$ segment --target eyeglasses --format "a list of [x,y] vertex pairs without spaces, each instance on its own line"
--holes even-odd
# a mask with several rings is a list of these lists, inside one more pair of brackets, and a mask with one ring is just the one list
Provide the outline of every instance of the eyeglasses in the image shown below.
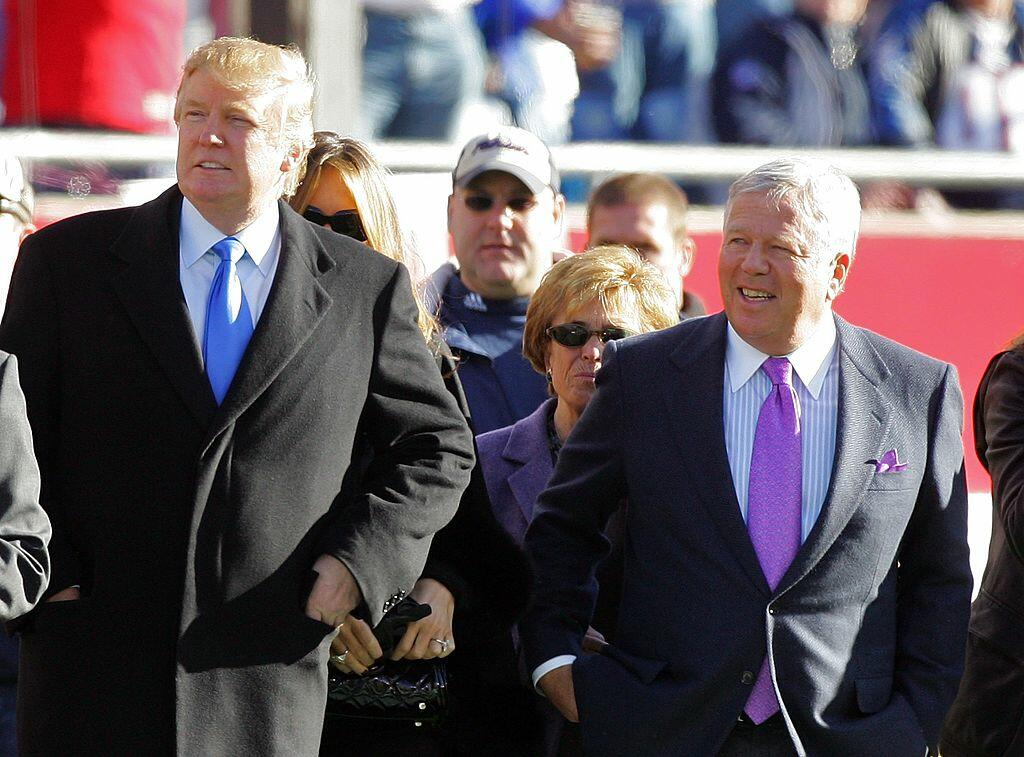
[[580,347],[586,344],[591,336],[597,336],[602,343],[625,338],[633,334],[624,328],[612,327],[590,331],[580,324],[562,324],[549,327],[545,332],[553,340],[566,347]]
[[361,242],[367,242],[367,237],[357,210],[343,210],[329,216],[325,214],[314,206],[308,206],[303,214],[304,218],[319,226],[327,225],[335,232],[346,236]]
[[[489,212],[493,207],[496,201],[493,197],[486,195],[468,195],[463,197],[463,201],[470,210],[477,213]],[[531,197],[514,197],[504,201],[502,208],[507,206],[516,214],[525,212],[533,208],[536,204],[536,200]]]

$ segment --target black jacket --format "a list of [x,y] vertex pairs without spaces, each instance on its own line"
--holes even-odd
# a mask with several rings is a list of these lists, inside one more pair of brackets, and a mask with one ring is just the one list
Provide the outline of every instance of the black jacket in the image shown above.
[[[23,754],[316,754],[323,715],[331,628],[304,615],[313,562],[324,552],[343,560],[355,576],[374,621],[391,595],[410,588],[422,570],[432,534],[452,517],[474,461],[470,433],[440,378],[416,324],[410,281],[404,268],[345,237],[312,225],[281,202],[281,252],[271,293],[228,394],[218,408],[205,373],[178,277],[180,194],[175,187],[146,205],[73,217],[36,232],[22,246],[0,332],[0,344],[18,357],[42,480],[42,503],[53,523],[51,592],[79,584],[82,600],[42,604],[22,633],[18,743]],[[338,501],[360,427],[368,433],[382,465],[350,501]]]
[[1024,561],[1024,345],[994,356],[983,377],[974,405],[975,448],[982,463],[993,478],[993,518],[988,560],[978,598],[973,602],[964,677],[943,733],[942,755],[952,757],[999,757],[1024,754]]

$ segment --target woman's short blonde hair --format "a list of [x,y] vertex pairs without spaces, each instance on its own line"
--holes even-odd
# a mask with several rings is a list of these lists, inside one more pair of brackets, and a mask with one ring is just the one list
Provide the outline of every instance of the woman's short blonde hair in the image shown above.
[[[314,78],[301,52],[296,48],[273,45],[246,38],[223,37],[211,41],[193,50],[186,59],[177,95],[180,99],[183,84],[198,70],[205,70],[226,88],[252,95],[261,95],[277,91],[282,112],[282,143],[297,147],[299,152],[295,167],[285,178],[282,195],[291,196],[301,180],[307,152],[313,145],[313,124],[312,120],[314,85]],[[175,105],[174,117],[177,124],[181,117],[180,102]]]
[[667,328],[680,322],[676,296],[661,270],[627,247],[619,245],[602,245],[582,253],[570,256],[554,264],[541,281],[528,306],[523,341],[523,353],[537,372],[544,374],[547,370],[546,359],[550,339],[545,332],[558,314],[565,310],[570,316],[597,300],[606,311],[621,318],[633,318],[642,333]]
[[[419,261],[410,252],[400,224],[396,205],[388,187],[389,172],[372,154],[363,142],[328,131],[319,131],[314,134],[314,143],[306,158],[304,177],[289,201],[291,207],[301,214],[306,210],[327,166],[336,170],[353,196],[369,246],[390,258],[407,266],[416,280],[422,278]],[[437,320],[426,310],[418,287],[413,287],[418,309],[418,324],[429,344],[433,342],[440,332]]]

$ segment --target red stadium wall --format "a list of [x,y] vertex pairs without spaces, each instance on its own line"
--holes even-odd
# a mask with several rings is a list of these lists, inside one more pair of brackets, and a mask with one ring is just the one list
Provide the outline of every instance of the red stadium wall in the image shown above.
[[[971,491],[988,491],[990,481],[973,452],[973,428],[970,411],[978,383],[991,356],[1024,326],[1024,239],[900,237],[862,235],[846,291],[838,300],[836,310],[846,319],[957,366],[965,397],[965,435],[968,484]],[[687,288],[700,295],[711,313],[721,308],[716,269],[721,237],[719,233],[694,234],[698,249],[696,264],[687,281]],[[572,249],[580,249],[585,239],[581,233],[572,233]]]

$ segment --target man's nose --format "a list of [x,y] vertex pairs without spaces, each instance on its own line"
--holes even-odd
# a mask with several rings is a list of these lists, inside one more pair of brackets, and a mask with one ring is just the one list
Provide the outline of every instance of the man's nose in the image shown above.
[[487,222],[494,227],[505,229],[511,228],[513,220],[513,213],[511,208],[505,203],[496,199],[494,205],[488,212]]
[[201,136],[201,139],[204,144],[217,145],[223,145],[224,143],[219,126],[212,118],[205,123]]
[[768,269],[768,262],[767,251],[763,243],[755,241],[750,247],[744,256],[742,262],[742,267],[745,272],[752,273],[766,273]]

